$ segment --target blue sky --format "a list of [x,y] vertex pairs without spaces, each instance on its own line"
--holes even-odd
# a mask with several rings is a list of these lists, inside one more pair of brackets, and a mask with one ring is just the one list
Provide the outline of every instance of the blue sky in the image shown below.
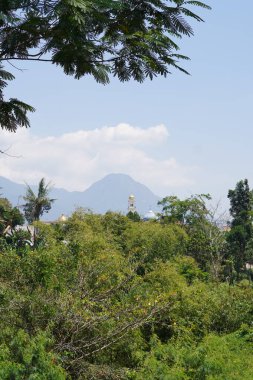
[[3,134],[2,143],[3,148],[11,145],[11,153],[21,155],[20,159],[1,158],[0,165],[1,174],[17,182],[37,183],[42,175],[51,180],[58,187],[81,190],[110,172],[124,172],[150,187],[158,195],[178,194],[185,197],[193,193],[209,192],[217,199],[225,199],[228,188],[233,188],[238,180],[247,177],[253,188],[252,144],[253,138],[253,96],[252,61],[253,57],[251,37],[253,5],[251,0],[244,1],[242,6],[236,1],[222,0],[209,0],[213,11],[200,11],[206,23],[193,24],[195,36],[180,41],[181,53],[189,56],[192,60],[183,64],[192,76],[173,71],[173,75],[140,84],[134,82],[122,83],[113,78],[108,86],[99,85],[92,78],[83,78],[78,81],[64,75],[60,69],[45,63],[18,63],[19,67],[25,69],[22,73],[12,68],[17,79],[8,87],[8,95],[17,97],[33,105],[37,111],[30,118],[32,126],[31,131],[22,131],[17,134]]

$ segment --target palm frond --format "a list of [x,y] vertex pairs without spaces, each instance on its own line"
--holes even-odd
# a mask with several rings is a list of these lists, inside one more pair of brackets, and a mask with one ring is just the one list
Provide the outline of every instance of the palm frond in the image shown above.
[[183,4],[186,4],[192,5],[196,6],[201,7],[208,10],[209,10],[213,9],[208,5],[202,2],[196,1],[188,1]]
[[49,198],[49,194],[52,189],[50,182],[46,184],[45,179],[46,178],[42,178],[38,185],[38,190],[36,195],[31,187],[27,184],[26,193],[23,197],[24,201],[26,202],[23,206],[25,217],[29,223],[31,223],[36,220],[39,220],[43,213],[48,212],[51,208],[52,204],[56,199]]

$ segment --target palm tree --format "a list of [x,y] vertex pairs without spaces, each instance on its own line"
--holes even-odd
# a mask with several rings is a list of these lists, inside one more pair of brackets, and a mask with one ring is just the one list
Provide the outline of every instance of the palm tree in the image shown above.
[[38,187],[38,191],[37,196],[28,184],[27,187],[26,194],[23,198],[26,203],[23,206],[25,217],[29,223],[39,220],[42,215],[50,210],[55,199],[50,199],[49,194],[51,190],[50,183],[46,184],[44,178],[42,178],[39,183]]

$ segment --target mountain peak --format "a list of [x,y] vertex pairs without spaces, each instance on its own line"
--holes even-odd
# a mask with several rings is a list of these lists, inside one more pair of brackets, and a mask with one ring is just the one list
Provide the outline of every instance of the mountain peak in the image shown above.
[[108,174],[100,180],[97,182],[102,181],[117,181],[115,182],[124,181],[128,181],[135,182],[135,181],[132,177],[127,174],[121,173],[112,173]]
[[133,179],[132,177],[126,174],[120,173],[110,173],[101,179],[93,183],[86,191],[93,187],[95,186],[93,185],[99,186],[100,183],[103,186],[107,185],[108,186],[112,186],[116,185],[117,187],[120,186],[132,186],[135,184],[141,184]]
[[113,173],[105,176],[105,177],[91,185],[84,193],[89,204],[92,205],[93,210],[97,212],[105,212],[109,210],[118,211],[125,213],[127,212],[128,198],[131,193],[135,195],[137,211],[141,214],[146,213],[150,207],[157,210],[157,203],[160,198],[155,195],[144,185],[134,180],[133,178],[126,174],[118,173]]

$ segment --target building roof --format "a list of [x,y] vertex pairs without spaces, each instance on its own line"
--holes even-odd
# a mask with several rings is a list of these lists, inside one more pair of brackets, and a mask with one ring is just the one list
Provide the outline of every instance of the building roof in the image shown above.
[[68,218],[67,217],[66,215],[62,214],[61,215],[58,219],[59,222],[66,222]]
[[149,210],[144,216],[143,220],[147,220],[145,221],[152,220],[156,220],[157,218],[156,214],[151,210]]

